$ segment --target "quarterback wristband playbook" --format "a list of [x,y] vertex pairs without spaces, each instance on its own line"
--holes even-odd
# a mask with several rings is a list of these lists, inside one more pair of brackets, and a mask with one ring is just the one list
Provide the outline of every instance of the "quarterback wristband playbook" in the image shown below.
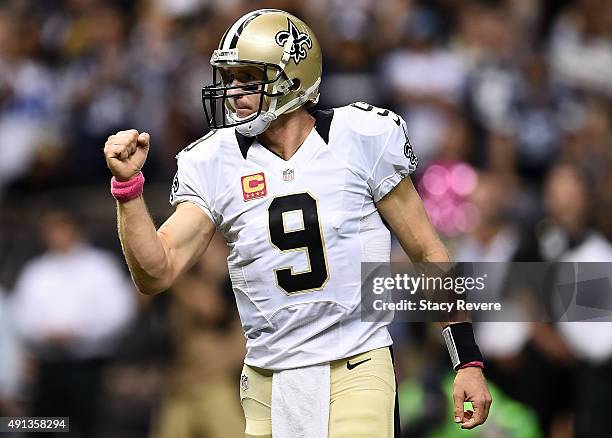
[[482,355],[475,341],[471,322],[460,322],[462,323],[451,324],[442,330],[442,334],[449,352],[454,370],[456,371],[463,368],[470,367],[477,367],[484,368],[484,363]]
[[119,181],[113,176],[111,180],[111,193],[116,200],[120,202],[126,202],[134,199],[142,195],[145,180],[142,172],[140,172],[127,181]]

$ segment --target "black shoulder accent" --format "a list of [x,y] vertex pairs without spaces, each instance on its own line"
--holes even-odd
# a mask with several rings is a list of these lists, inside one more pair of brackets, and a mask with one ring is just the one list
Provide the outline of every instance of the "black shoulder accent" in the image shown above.
[[250,148],[254,141],[254,137],[248,137],[241,134],[236,130],[235,129],[235,133],[237,141],[238,142],[241,153],[244,159],[246,159],[249,148]]
[[[315,119],[315,128],[317,132],[325,142],[327,144],[329,141],[329,132],[334,113],[333,108],[328,110],[318,110],[313,112],[312,114]],[[250,148],[255,140],[255,137],[248,137],[241,134],[236,130],[235,131],[236,138],[243,158],[246,159],[249,148]]]
[[327,110],[317,110],[313,115],[315,118],[315,128],[318,133],[327,145],[329,142],[329,134],[330,128],[334,113],[334,109],[329,109]]

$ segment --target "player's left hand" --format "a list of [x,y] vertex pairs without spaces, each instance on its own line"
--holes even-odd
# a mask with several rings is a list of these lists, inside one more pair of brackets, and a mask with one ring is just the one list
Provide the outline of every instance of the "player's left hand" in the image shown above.
[[[471,429],[485,422],[488,416],[492,398],[489,392],[486,381],[481,368],[475,367],[469,367],[458,370],[454,382],[453,398],[454,402],[454,416],[455,422],[461,424],[462,429]],[[464,411],[464,402],[471,402],[473,406],[474,411]]]

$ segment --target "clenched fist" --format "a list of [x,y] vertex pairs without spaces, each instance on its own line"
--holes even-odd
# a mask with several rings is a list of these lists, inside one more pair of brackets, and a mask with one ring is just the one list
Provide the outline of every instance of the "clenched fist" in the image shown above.
[[120,131],[113,135],[109,136],[105,144],[104,150],[107,166],[118,181],[127,181],[138,173],[145,163],[149,149],[150,136],[147,132],[140,133],[134,129],[129,130]]

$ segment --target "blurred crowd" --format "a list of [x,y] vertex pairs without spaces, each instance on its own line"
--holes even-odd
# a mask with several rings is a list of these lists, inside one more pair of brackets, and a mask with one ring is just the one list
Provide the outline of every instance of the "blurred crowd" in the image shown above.
[[[200,89],[211,80],[210,56],[225,29],[243,13],[264,7],[284,9],[304,19],[313,28],[323,48],[324,62],[320,107],[335,107],[360,100],[395,111],[406,120],[412,144],[421,164],[414,181],[431,218],[455,259],[465,261],[612,261],[612,43],[612,6],[608,0],[260,0],[5,0],[0,3],[0,415],[71,415],[75,436],[237,437],[243,425],[236,392],[244,345],[224,264],[226,248],[220,240],[170,292],[151,299],[136,295],[122,262],[114,224],[114,203],[107,191],[109,175],[101,152],[107,137],[115,131],[132,128],[151,133],[152,147],[146,165],[146,199],[158,224],[171,212],[167,202],[177,152],[206,132]],[[474,436],[612,437],[608,416],[612,400],[612,328],[605,323],[565,324],[490,323],[477,328],[495,397],[490,423]],[[448,411],[449,364],[436,326],[395,324],[393,329],[405,436],[455,436]],[[403,259],[398,246],[393,259]]]

